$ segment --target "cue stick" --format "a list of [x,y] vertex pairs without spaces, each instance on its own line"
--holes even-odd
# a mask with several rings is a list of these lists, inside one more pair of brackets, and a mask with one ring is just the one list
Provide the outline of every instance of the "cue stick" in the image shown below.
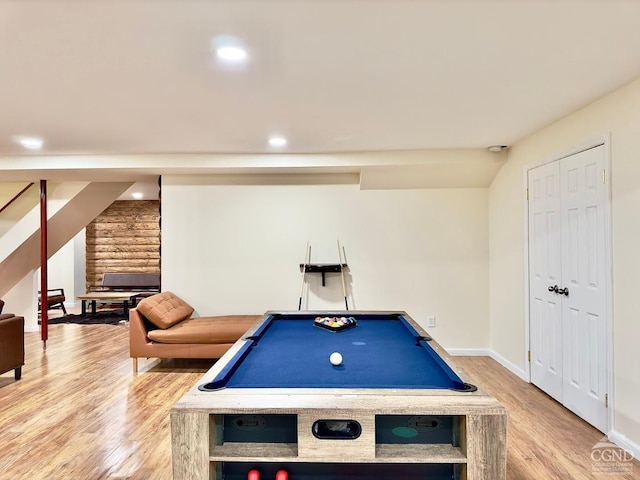
[[306,267],[307,263],[309,263],[310,259],[310,247],[309,242],[308,240],[305,251],[305,256],[303,265],[302,270],[302,282],[299,300],[298,309],[299,310],[301,310],[302,301],[303,297],[305,281]]
[[[345,248],[343,246],[341,251],[341,249],[340,243],[338,238],[337,243],[337,245],[339,257],[341,277],[342,280],[343,292],[345,303],[346,310],[349,310],[346,289],[344,274],[342,252]],[[346,253],[345,255],[345,260],[346,258]]]

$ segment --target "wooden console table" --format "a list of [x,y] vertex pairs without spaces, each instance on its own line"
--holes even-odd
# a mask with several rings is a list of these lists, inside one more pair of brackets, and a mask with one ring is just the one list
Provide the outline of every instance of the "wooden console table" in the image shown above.
[[128,318],[129,303],[132,298],[145,292],[138,292],[132,291],[124,292],[102,291],[98,292],[89,292],[83,295],[78,295],[77,299],[82,301],[82,315],[86,315],[87,311],[86,307],[87,302],[91,302],[91,314],[96,315],[96,302],[123,302],[123,318]]

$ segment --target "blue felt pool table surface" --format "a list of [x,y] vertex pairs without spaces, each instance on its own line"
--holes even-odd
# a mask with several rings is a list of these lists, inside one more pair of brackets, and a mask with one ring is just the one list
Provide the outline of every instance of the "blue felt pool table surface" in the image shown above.
[[[201,390],[212,390],[222,388],[369,388],[392,389],[447,389],[472,392],[476,387],[464,383],[429,344],[430,338],[421,336],[402,314],[391,313],[350,314],[345,311],[346,316],[354,316],[358,326],[342,331],[330,331],[314,325],[315,314],[270,314],[208,385],[202,386]],[[344,360],[340,366],[333,366],[328,359],[333,352],[339,352]]]

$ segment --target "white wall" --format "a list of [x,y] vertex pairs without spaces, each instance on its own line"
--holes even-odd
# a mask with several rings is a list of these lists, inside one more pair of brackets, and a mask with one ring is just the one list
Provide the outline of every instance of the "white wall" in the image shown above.
[[52,256],[48,259],[48,285],[50,289],[64,288],[66,300],[65,307],[72,307],[76,306],[76,295],[86,293],[86,285],[84,274],[86,270],[85,265],[85,254],[84,250],[85,242],[85,229],[83,228],[79,233],[61,248]]
[[[73,238],[73,268],[74,288],[73,305],[79,305],[80,301],[76,301],[77,296],[87,293],[86,278],[86,228],[84,228]],[[67,300],[70,300],[67,295]]]
[[[487,348],[489,341],[488,306],[488,219],[487,189],[361,190],[344,175],[322,179],[323,184],[311,184],[303,177],[254,177],[194,176],[162,176],[162,267],[163,289],[173,291],[191,304],[199,315],[261,313],[267,310],[296,310],[300,293],[301,277],[298,266],[303,261],[306,241],[312,244],[311,262],[338,262],[337,237],[344,246],[350,268],[349,285],[350,309],[405,310],[423,325],[429,315],[436,315],[437,326],[432,332],[443,346],[453,348]],[[328,275],[326,287],[320,287],[320,275],[308,274],[312,286],[304,304],[307,309],[340,309],[344,307],[340,275]]]
[[39,273],[33,270],[2,297],[5,302],[3,313],[12,313],[18,316],[23,316],[25,320],[25,331],[30,332],[34,332],[39,331],[37,304],[37,292],[39,281]]
[[640,446],[640,351],[637,344],[640,339],[640,320],[638,296],[638,274],[640,266],[640,79],[517,143],[510,150],[507,161],[494,180],[489,191],[491,314],[491,348],[509,361],[525,369],[525,316],[524,183],[524,167],[533,162],[553,158],[557,153],[565,152],[593,138],[611,134],[612,186],[613,308],[615,393],[613,397],[615,413],[614,428],[620,434]]
[[[24,192],[9,206],[0,214],[0,237],[8,231],[39,202],[39,189],[37,185],[33,185]],[[4,207],[9,202],[29,184],[26,182],[14,183],[0,182],[0,208]]]
[[48,277],[48,285],[50,289],[61,288],[65,289],[65,294],[68,298],[66,303],[73,302],[74,282],[73,270],[74,268],[74,262],[73,239],[61,248],[52,256],[49,258],[47,267]]

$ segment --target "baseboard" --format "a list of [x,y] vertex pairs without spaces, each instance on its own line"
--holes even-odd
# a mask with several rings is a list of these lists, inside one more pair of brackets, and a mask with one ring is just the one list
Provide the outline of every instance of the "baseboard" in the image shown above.
[[41,331],[39,325],[25,325],[24,331],[30,333]]
[[489,356],[510,371],[523,380],[529,382],[528,376],[525,371],[493,350],[489,350]]
[[635,459],[640,459],[640,445],[632,441],[625,436],[619,433],[614,430],[610,430],[607,436],[609,439],[611,441],[621,448],[628,451],[632,453]]
[[475,349],[455,348],[445,349],[450,356],[489,356],[500,364],[523,380],[529,382],[525,371],[494,351],[489,349]]
[[445,348],[448,354],[452,356],[490,356],[490,351],[487,349],[476,349],[454,348],[450,348],[452,349]]

